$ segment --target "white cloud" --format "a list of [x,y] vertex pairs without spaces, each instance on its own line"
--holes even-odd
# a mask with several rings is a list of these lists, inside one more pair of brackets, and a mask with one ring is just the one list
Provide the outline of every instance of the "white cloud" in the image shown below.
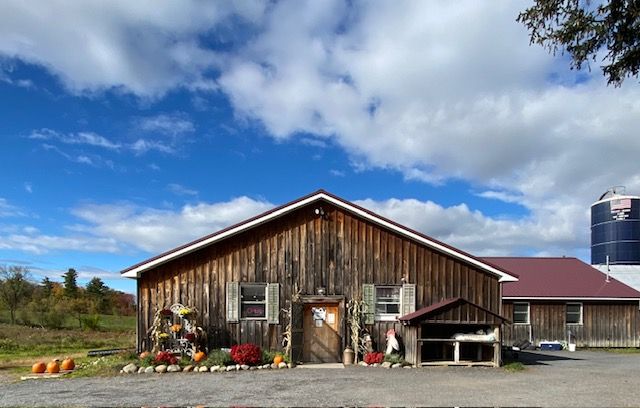
[[149,117],[141,118],[138,121],[138,128],[143,131],[148,132],[157,133],[170,136],[174,138],[181,135],[191,133],[195,131],[195,127],[192,121],[183,113],[175,113],[173,114],[162,114]]
[[146,153],[150,151],[157,151],[163,153],[169,154],[173,154],[177,151],[172,146],[164,142],[156,140],[146,139],[141,138],[133,142],[130,146],[131,149],[135,154],[140,155]]
[[44,128],[37,130],[33,130],[29,136],[29,139],[55,141],[66,144],[77,145],[85,145],[104,148],[112,150],[117,150],[121,148],[120,144],[113,142],[105,137],[92,132],[64,133],[58,132],[54,130],[46,128]]
[[85,236],[62,236],[37,233],[37,230],[28,230],[23,233],[0,235],[0,250],[14,250],[36,254],[42,254],[58,250],[88,252],[117,253],[121,251],[121,249],[113,238],[105,238]]
[[[149,97],[156,97],[175,87],[184,87],[188,89],[215,89],[215,84],[203,72],[218,65],[217,53],[201,45],[201,36],[209,35],[232,16],[243,21],[255,21],[263,14],[266,4],[260,1],[218,2],[155,0],[142,0],[138,1],[118,0],[106,2],[93,0],[79,2],[62,0],[56,0],[43,3],[28,3],[18,0],[3,1],[0,6],[0,55],[39,65],[49,70],[72,92],[81,93],[114,89]],[[50,20],[55,15],[55,24]]]
[[479,256],[514,255],[534,255],[543,251],[559,256],[568,254],[585,255],[579,250],[588,245],[588,236],[581,233],[580,229],[570,219],[578,214],[586,213],[577,208],[559,208],[556,212],[545,213],[545,222],[539,220],[544,217],[527,217],[517,220],[503,219],[487,216],[478,211],[473,211],[465,204],[443,207],[431,201],[425,202],[413,199],[390,199],[382,201],[367,199],[355,202],[377,213],[444,242]]
[[32,183],[28,182],[23,183],[24,189],[27,193],[32,194],[33,192],[33,187]]
[[19,208],[11,204],[4,198],[0,198],[0,217],[20,217],[26,214]]
[[188,188],[180,184],[176,183],[171,183],[167,185],[167,190],[172,193],[176,195],[182,196],[186,195],[191,196],[196,196],[198,195],[198,191],[191,189]]
[[213,203],[200,203],[196,205],[186,205],[177,211],[138,207],[128,204],[89,204],[78,207],[72,213],[85,223],[75,229],[101,238],[112,240],[120,245],[130,247],[150,253],[158,253],[202,236],[206,235],[270,209],[274,206],[267,202],[244,197],[240,197],[228,201]]

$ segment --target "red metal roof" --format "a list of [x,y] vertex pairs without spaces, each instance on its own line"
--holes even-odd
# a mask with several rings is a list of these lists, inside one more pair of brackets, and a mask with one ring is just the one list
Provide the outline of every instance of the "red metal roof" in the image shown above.
[[519,276],[519,282],[504,282],[503,287],[503,297],[520,297],[524,298],[537,297],[582,298],[621,298],[640,299],[640,292],[611,277],[606,282],[606,274],[575,258],[566,257],[558,258],[512,257],[485,257],[484,260]]
[[439,302],[420,309],[416,311],[400,317],[397,319],[405,323],[415,323],[426,319],[431,315],[437,314],[443,312],[456,305],[462,303],[466,303],[474,307],[484,311],[504,321],[508,321],[507,319],[487,309],[465,299],[460,297],[452,298],[445,299]]

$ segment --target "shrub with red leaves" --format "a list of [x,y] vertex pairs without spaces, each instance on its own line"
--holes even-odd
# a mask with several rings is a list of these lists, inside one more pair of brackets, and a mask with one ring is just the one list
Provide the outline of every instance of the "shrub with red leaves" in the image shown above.
[[178,358],[175,356],[170,352],[166,351],[161,351],[163,352],[158,352],[154,359],[155,363],[159,364],[174,365],[178,363]]
[[379,364],[383,362],[384,358],[384,353],[380,352],[373,352],[365,354],[364,358],[364,362],[370,365],[373,364],[377,363]]
[[232,347],[230,353],[231,357],[237,364],[253,366],[260,364],[262,361],[262,354],[261,350],[259,346],[252,344],[248,343],[246,344],[236,345]]

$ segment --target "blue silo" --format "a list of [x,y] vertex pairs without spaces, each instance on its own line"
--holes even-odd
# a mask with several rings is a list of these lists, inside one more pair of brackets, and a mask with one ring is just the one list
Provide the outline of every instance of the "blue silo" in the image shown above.
[[640,197],[636,196],[626,195],[624,187],[612,187],[591,205],[591,264],[596,265],[640,265]]

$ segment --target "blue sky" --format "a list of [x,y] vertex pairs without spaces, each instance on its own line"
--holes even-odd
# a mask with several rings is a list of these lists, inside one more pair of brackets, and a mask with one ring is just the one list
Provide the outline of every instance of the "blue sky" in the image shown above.
[[638,166],[640,115],[638,80],[630,80],[621,88],[607,88],[597,66],[590,72],[570,72],[566,59],[529,46],[526,31],[513,20],[527,2],[390,2],[382,3],[325,1],[238,2],[234,5],[198,2],[57,2],[35,5],[10,0],[0,5],[0,257],[0,263],[28,265],[37,280],[47,275],[57,280],[69,266],[79,270],[83,282],[97,275],[113,287],[133,292],[134,282],[119,278],[119,270],[155,254],[308,193],[321,187],[477,255],[572,255],[589,261],[588,207],[608,186],[624,184],[630,192],[640,193]]

